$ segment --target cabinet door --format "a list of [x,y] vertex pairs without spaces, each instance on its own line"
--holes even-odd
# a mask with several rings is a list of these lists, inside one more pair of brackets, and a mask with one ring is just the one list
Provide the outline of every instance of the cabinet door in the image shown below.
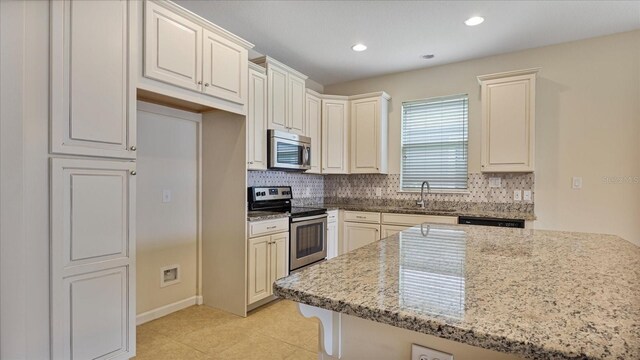
[[529,172],[534,170],[534,160],[535,74],[523,76],[517,76],[485,81],[482,85],[483,128],[482,171],[487,172]]
[[195,91],[201,91],[201,87],[202,51],[202,36],[203,28],[199,25],[164,8],[156,3],[149,1],[145,1],[144,42],[144,76]]
[[344,174],[348,173],[348,154],[349,142],[348,131],[349,127],[348,104],[347,100],[323,100],[322,119],[322,172],[329,174]]
[[260,73],[254,70],[249,70],[249,84],[248,105],[247,126],[248,140],[247,138],[248,148],[248,169],[255,170],[267,170],[267,80],[266,75]]
[[51,159],[51,291],[52,357],[56,359],[93,358],[128,359],[135,354],[135,179],[132,172],[136,168],[133,162],[67,159]]
[[135,88],[133,82],[128,81],[129,77],[128,53],[129,33],[128,14],[130,5],[125,1],[52,1],[51,7],[51,152],[56,153],[124,158],[135,158],[135,153],[130,147],[135,145]]
[[268,78],[268,128],[287,131],[288,127],[287,115],[288,111],[287,104],[288,73],[285,71],[275,66],[269,65],[267,72]]
[[377,173],[380,169],[380,149],[381,145],[380,130],[380,101],[377,97],[372,99],[354,100],[351,105],[351,152],[350,173]]
[[381,238],[386,238],[394,235],[400,232],[409,228],[409,227],[405,226],[395,225],[381,225]]
[[361,247],[379,240],[380,238],[380,225],[376,224],[353,223],[345,222],[344,225],[344,236],[343,241],[344,245],[343,254]]
[[271,236],[263,236],[249,239],[248,248],[248,304],[256,302],[269,296],[272,292],[271,287],[270,264],[270,255],[269,251],[271,239]]
[[321,99],[311,94],[306,94],[306,104],[305,108],[306,118],[306,130],[307,134],[311,139],[311,158],[310,160],[311,168],[305,172],[310,173],[321,174],[321,154],[322,150],[321,137],[322,128],[321,115]]
[[338,225],[337,221],[327,223],[327,260],[338,256]]
[[305,80],[293,75],[289,74],[288,77],[288,113],[287,115],[289,131],[301,135],[305,135],[305,101],[306,89]]
[[203,34],[203,85],[204,93],[240,104],[245,104],[247,100],[247,83],[248,53],[246,49],[208,30],[204,29]]
[[269,286],[271,290],[275,281],[288,275],[288,267],[289,253],[288,249],[289,241],[289,233],[282,233],[271,236],[270,255],[270,281]]

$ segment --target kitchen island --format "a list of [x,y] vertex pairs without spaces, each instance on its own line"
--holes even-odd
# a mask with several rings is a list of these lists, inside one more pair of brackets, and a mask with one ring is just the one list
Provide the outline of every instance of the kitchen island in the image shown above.
[[322,359],[410,359],[412,343],[453,354],[456,360],[478,359],[640,359],[640,248],[616,236],[607,235],[522,229],[493,228],[480,226],[423,224],[279,280],[273,286],[276,295],[299,303],[301,314],[321,319],[320,338]]

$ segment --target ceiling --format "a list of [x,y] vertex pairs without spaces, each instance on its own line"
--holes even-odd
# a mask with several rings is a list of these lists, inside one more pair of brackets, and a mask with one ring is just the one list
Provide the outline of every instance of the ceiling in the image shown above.
[[[316,82],[326,85],[379,75],[437,65],[631,30],[640,28],[640,1],[210,1],[176,0],[178,4],[255,44],[255,50],[281,61],[307,75]],[[475,15],[483,16],[486,22],[476,27],[464,26],[464,20]],[[368,50],[358,53],[351,50],[351,46],[360,42],[367,44]],[[426,54],[435,54],[434,58],[428,61],[420,57]]]

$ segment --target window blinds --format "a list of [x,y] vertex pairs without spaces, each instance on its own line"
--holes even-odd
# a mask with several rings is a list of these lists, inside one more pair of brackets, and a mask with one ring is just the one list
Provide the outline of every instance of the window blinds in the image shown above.
[[419,190],[423,181],[428,180],[432,189],[453,190],[467,190],[468,99],[467,94],[454,96],[428,99],[403,103],[402,110],[402,140],[401,191],[412,191]]

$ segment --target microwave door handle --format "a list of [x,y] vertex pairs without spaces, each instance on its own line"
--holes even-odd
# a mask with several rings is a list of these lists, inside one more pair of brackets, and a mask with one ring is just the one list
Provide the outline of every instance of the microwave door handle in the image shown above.
[[310,152],[311,148],[309,146],[305,146],[304,149],[303,160],[303,164],[306,165],[310,165]]

